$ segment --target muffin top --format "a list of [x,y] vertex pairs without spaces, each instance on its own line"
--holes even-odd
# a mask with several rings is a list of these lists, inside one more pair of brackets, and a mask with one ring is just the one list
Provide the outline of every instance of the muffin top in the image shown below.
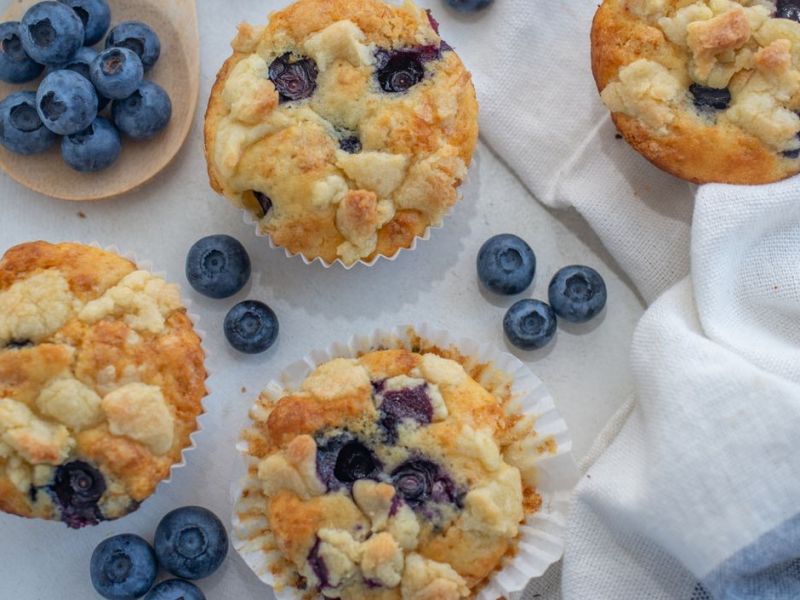
[[533,434],[533,419],[506,411],[507,405],[474,380],[459,362],[435,353],[420,354],[404,350],[380,350],[352,359],[338,359],[325,363],[308,376],[299,390],[274,399],[263,393],[251,414],[255,425],[244,433],[250,458],[249,485],[243,494],[243,510],[260,512],[266,518],[268,533],[259,532],[252,544],[281,557],[271,568],[286,583],[305,591],[307,597],[441,600],[471,597],[514,549],[521,522],[541,505],[534,486],[534,452],[525,446]]
[[660,168],[690,181],[750,184],[773,182],[800,172],[800,22],[800,12],[785,3],[763,0],[605,0],[595,18],[592,34],[593,71],[603,100],[613,113],[615,124],[630,144]]
[[408,246],[431,225],[439,223],[458,198],[456,189],[465,176],[477,142],[477,103],[471,77],[454,51],[439,36],[436,21],[409,1],[396,7],[381,0],[301,0],[272,15],[266,27],[241,26],[233,44],[234,52],[221,69],[211,95],[205,122],[206,155],[212,188],[257,217],[260,230],[280,246],[311,259],[319,258],[329,263],[339,259],[347,265],[380,255],[389,256]]
[[152,493],[190,442],[189,435],[196,430],[205,391],[204,356],[200,341],[181,301],[178,288],[115,254],[84,245],[35,242],[11,248],[0,261],[0,510],[22,516],[62,521],[75,528],[121,517],[134,510]]

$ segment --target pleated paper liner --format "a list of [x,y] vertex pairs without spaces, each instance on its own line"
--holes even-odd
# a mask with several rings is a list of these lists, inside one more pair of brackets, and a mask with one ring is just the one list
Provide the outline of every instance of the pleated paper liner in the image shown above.
[[[562,557],[569,498],[580,475],[571,454],[572,444],[567,427],[543,383],[518,359],[491,346],[467,339],[457,339],[448,332],[424,324],[387,330],[378,330],[368,336],[355,336],[347,343],[337,343],[328,348],[314,351],[287,368],[266,386],[264,394],[276,400],[289,390],[296,390],[307,376],[320,365],[335,358],[354,358],[374,350],[399,348],[441,354],[458,361],[481,385],[498,398],[507,400],[505,407],[510,413],[529,415],[535,418],[535,434],[527,439],[524,456],[532,458],[530,468],[521,469],[524,483],[534,482],[541,499],[541,508],[528,516],[521,527],[515,551],[474,596],[479,600],[519,597],[530,580],[541,575]],[[235,500],[232,537],[233,546],[258,577],[273,589],[280,600],[303,598],[303,592],[290,586],[278,575],[285,563],[277,549],[266,518],[265,502],[258,479],[246,476],[231,490]],[[247,443],[243,441],[236,446],[244,457],[248,473],[257,466],[257,460],[249,455]],[[249,415],[252,421],[265,420],[268,414],[256,404]]]

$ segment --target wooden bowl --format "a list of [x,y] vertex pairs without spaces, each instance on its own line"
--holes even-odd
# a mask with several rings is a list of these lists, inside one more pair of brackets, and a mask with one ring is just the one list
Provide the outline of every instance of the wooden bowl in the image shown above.
[[[122,153],[117,162],[106,170],[96,173],[80,173],[67,166],[60,156],[60,143],[43,154],[31,156],[15,155],[0,145],[0,167],[13,179],[31,189],[54,198],[75,201],[85,201],[107,199],[130,191],[146,183],[167,166],[180,150],[191,128],[197,106],[199,90],[199,34],[195,0],[108,0],[112,13],[112,27],[124,20],[140,20],[150,25],[159,36],[162,45],[161,58],[145,76],[163,87],[171,98],[173,110],[171,121],[165,130],[151,140],[138,142],[123,137]],[[12,4],[2,17],[2,21],[19,20],[25,12],[37,0],[12,0]],[[16,91],[35,90],[39,81],[16,85],[0,82],[0,100]],[[97,45],[98,49],[103,47],[104,39]]]

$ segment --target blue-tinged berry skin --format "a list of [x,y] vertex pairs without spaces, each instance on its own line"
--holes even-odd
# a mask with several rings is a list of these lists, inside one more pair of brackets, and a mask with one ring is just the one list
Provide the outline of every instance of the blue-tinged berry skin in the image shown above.
[[557,318],[555,313],[549,305],[538,300],[524,299],[511,306],[505,316],[503,323],[505,333],[510,343],[521,350],[535,350],[543,348],[549,344],[555,335],[557,326]]
[[275,343],[279,332],[279,324],[276,314],[266,305],[257,301],[245,301],[233,307],[226,316],[224,323],[224,332],[229,343],[238,351],[248,354],[258,354],[266,351]]
[[135,92],[126,99],[114,101],[112,108],[113,120],[118,129],[129,137],[135,140],[144,140],[152,138],[164,129],[170,121],[172,113],[172,106],[170,98],[163,88],[150,81],[143,81]]
[[24,50],[21,40],[19,22],[10,21],[0,24],[0,80],[9,83],[22,83],[31,81],[40,75],[44,67],[29,57]]
[[[83,47],[67,62],[57,66],[48,66],[45,70],[45,77],[56,70],[67,70],[72,71],[82,76],[91,82],[91,65],[98,55],[97,50],[89,47]],[[111,100],[98,94],[98,111],[102,111],[109,103]]]
[[54,145],[57,139],[56,135],[45,127],[36,109],[36,96],[34,92],[18,92],[9,96],[0,103],[0,143],[11,152],[24,155],[38,154],[47,150]]
[[451,7],[462,12],[473,12],[485,9],[486,8],[493,4],[494,0],[447,0],[447,4]]
[[776,11],[775,17],[779,18],[783,18],[795,21],[800,22],[800,2],[797,0],[777,0]]
[[80,172],[89,173],[101,171],[111,166],[119,158],[122,147],[119,133],[110,121],[102,117],[97,117],[93,123],[84,131],[62,138],[61,149],[63,159],[70,167]]
[[178,579],[172,579],[161,582],[148,593],[144,600],[206,600],[205,596],[199,588],[190,582]]
[[195,580],[207,577],[216,571],[225,559],[228,549],[228,537],[224,526],[218,517],[205,508],[193,506],[175,509],[166,515],[158,525],[155,535],[155,552],[161,566],[173,575],[186,579]]
[[77,14],[70,7],[55,1],[45,1],[33,5],[24,15],[20,24],[20,31],[22,46],[30,58],[43,65],[57,65],[68,61],[83,45],[85,34],[83,24]]
[[512,295],[520,293],[527,289],[531,284],[535,275],[536,267],[536,258],[534,252],[524,240],[512,234],[502,234],[490,238],[480,249],[477,260],[477,268],[480,281],[486,288],[495,293],[505,295]]
[[247,251],[239,241],[229,235],[212,235],[201,239],[194,244],[187,255],[185,268],[187,280],[194,289],[205,296],[216,299],[227,298],[237,293],[245,286],[251,275],[251,262]]
[[115,26],[109,33],[106,39],[106,48],[113,47],[122,47],[134,51],[140,58],[146,71],[152,68],[158,60],[161,52],[161,44],[157,35],[151,27],[141,21],[125,21]]
[[131,534],[121,534],[105,540],[94,550],[91,558],[90,573],[93,586],[100,595],[110,600],[133,600],[142,596],[152,587],[157,575],[158,567],[155,554],[151,546],[141,537]]
[[551,281],[549,288],[549,301],[559,318],[575,323],[584,323],[596,317],[605,307],[607,300],[607,287],[601,275],[594,269],[584,266],[569,266],[560,270]]
[[41,119],[45,126],[55,133],[61,135],[69,135],[83,131],[94,121],[98,111],[98,98],[94,87],[87,79],[73,71],[59,70],[51,73],[43,80],[37,92],[36,105]]
[[111,23],[111,10],[106,0],[58,0],[62,3],[72,8],[83,23],[85,33],[84,38],[84,46],[92,46],[101,40],[108,30]]
[[118,100],[126,99],[138,90],[143,80],[144,70],[140,59],[137,54],[125,48],[109,48],[99,53],[92,63],[90,69],[91,80],[99,94],[108,98]]

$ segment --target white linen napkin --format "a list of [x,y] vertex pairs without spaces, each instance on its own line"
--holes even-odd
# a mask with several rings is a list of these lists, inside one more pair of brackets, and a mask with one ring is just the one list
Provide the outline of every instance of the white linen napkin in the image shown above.
[[[800,598],[800,454],[795,446],[800,437],[800,181],[796,178],[775,185],[752,187],[712,185],[698,189],[657,170],[616,137],[614,127],[600,101],[590,72],[589,33],[596,3],[555,0],[501,0],[472,23],[480,29],[481,43],[459,49],[474,72],[482,103],[482,136],[508,163],[539,200],[552,207],[574,207],[585,217],[651,306],[639,326],[630,355],[638,393],[635,407],[606,438],[614,441],[588,472],[576,492],[563,571],[563,596],[569,600],[616,599]],[[534,583],[525,598],[558,597],[557,587],[550,581]]]

